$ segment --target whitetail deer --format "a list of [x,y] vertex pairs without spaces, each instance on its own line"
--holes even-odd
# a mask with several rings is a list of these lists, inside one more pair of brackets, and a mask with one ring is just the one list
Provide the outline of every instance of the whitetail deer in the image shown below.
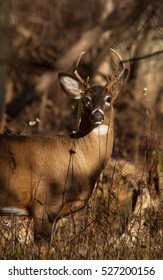
[[81,117],[78,131],[68,136],[43,137],[41,136],[22,136],[0,135],[0,215],[28,215],[33,217],[34,221],[34,238],[39,254],[39,258],[47,258],[54,226],[59,219],[72,213],[84,207],[88,201],[90,197],[96,182],[111,155],[113,143],[113,121],[114,117],[113,106],[113,102],[122,83],[127,73],[127,69],[125,69],[120,56],[116,51],[112,50],[112,52],[119,63],[119,67],[120,73],[114,79],[108,80],[105,86],[94,85],[90,87],[88,79],[85,81],[79,74],[77,69],[81,56],[78,60],[74,73],[75,77],[64,73],[59,73],[59,81],[62,89],[69,97],[80,100],[80,107]]

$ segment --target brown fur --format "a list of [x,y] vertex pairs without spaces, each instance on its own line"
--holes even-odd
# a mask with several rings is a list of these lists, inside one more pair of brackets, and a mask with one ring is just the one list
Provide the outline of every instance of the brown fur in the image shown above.
[[[80,209],[84,207],[88,201],[92,192],[96,182],[111,155],[113,142],[113,121],[114,117],[113,106],[113,101],[110,106],[106,106],[105,97],[109,94],[114,99],[113,93],[108,92],[107,87],[101,87],[91,87],[85,96],[90,96],[92,100],[91,106],[85,103],[85,99],[83,99],[83,110],[79,130],[76,134],[69,136],[43,137],[39,136],[12,136],[0,135],[0,215],[6,215],[5,211],[6,207],[26,211],[34,220],[34,236],[40,258],[47,258],[52,232],[56,223],[60,218]],[[90,122],[90,116],[95,109],[100,107],[104,115],[104,119],[103,123],[108,127],[108,133],[105,134],[95,133],[94,129],[99,126]]]

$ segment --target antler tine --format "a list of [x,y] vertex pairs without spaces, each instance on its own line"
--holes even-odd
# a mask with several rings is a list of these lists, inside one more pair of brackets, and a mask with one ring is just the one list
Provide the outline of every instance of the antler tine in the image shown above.
[[78,59],[74,70],[74,74],[76,77],[81,83],[81,84],[85,84],[86,82],[84,80],[79,74],[77,70],[79,64],[82,57],[86,52],[87,51],[82,51],[84,52],[81,52]]
[[105,87],[108,87],[110,80],[109,76],[107,75],[105,75],[104,78],[106,79],[106,83]]
[[122,59],[121,55],[117,53],[114,49],[110,48],[110,49],[118,58],[122,67],[122,70],[118,76],[117,79],[121,79],[120,78],[123,74],[125,70],[125,67],[123,62]]

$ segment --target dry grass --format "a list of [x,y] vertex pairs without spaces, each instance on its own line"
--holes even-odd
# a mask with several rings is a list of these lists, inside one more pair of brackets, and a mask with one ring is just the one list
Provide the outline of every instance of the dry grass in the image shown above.
[[[102,29],[102,33],[97,41],[90,46],[90,40],[85,40],[88,46],[88,57],[83,64],[83,73],[90,75],[92,79],[110,48],[114,46],[119,49],[125,59],[135,57],[140,57],[162,50],[161,29],[161,1],[134,1],[132,5],[128,5],[128,1],[109,1],[91,0],[87,1],[71,0],[54,1],[50,0],[42,1],[22,0],[24,1],[14,1],[10,14],[12,30],[9,80],[8,91],[5,98],[7,103],[6,118],[7,132],[24,133],[37,133],[42,131],[47,135],[71,130],[74,124],[72,117],[70,125],[69,114],[70,105],[59,90],[56,82],[51,86],[47,87],[46,92],[36,92],[36,81],[41,80],[40,76],[50,71],[61,71],[61,67],[57,67],[56,62],[63,59],[69,50],[74,48],[87,30],[91,30],[94,26]],[[50,257],[52,259],[163,259],[162,209],[163,193],[158,210],[152,207],[142,212],[137,217],[132,210],[132,199],[133,189],[137,189],[142,175],[142,165],[140,171],[133,165],[121,161],[109,165],[103,177],[93,193],[88,205],[81,212],[60,221],[56,230]],[[162,103],[163,99],[161,55],[149,59],[131,62],[130,76],[128,80],[128,87],[120,94],[116,104],[115,139],[114,153],[123,159],[129,159],[136,164],[142,163],[145,149],[148,153],[162,147],[163,132],[162,127],[163,108]],[[27,218],[9,217],[0,217],[0,259],[36,259],[33,238],[33,222]],[[63,68],[66,72],[74,68],[70,55]],[[29,127],[25,125],[38,117],[41,121],[38,126]],[[163,162],[160,173],[160,193],[163,188]],[[137,225],[136,239],[132,241],[132,233],[135,225]],[[153,181],[149,185],[146,181],[146,188],[152,189]],[[4,59],[5,51],[5,47],[0,56]],[[148,88],[147,95],[143,91],[144,86]],[[4,84],[3,76],[1,75],[2,84]],[[71,61],[72,67],[67,66]],[[76,50],[78,56],[80,51]],[[21,107],[19,102],[23,101]],[[0,1],[1,5],[5,1]],[[27,102],[23,105],[26,98]]]
[[[163,226],[163,221],[161,212],[150,209],[145,210],[142,215],[132,217],[132,193],[140,178],[140,173],[134,166],[128,163],[121,162],[121,163],[112,162],[108,166],[103,176],[94,191],[88,204],[84,209],[72,216],[62,219],[58,224],[52,246],[50,252],[50,259],[103,259],[163,259],[163,253],[162,248],[163,244],[163,236],[162,232]],[[33,238],[33,223],[29,218],[10,217],[12,218],[0,217],[1,229],[0,259],[36,259]],[[140,226],[137,231],[136,238],[132,241],[132,227],[127,224],[132,219],[133,226],[137,221]],[[143,227],[141,224],[141,219],[143,219]]]

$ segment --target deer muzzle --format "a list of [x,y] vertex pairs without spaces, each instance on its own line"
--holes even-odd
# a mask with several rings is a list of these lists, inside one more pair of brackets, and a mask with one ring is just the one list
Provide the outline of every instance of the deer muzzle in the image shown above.
[[102,123],[103,123],[104,119],[104,114],[102,110],[100,109],[94,109],[96,110],[92,111],[91,116],[91,122],[94,124],[98,125]]

